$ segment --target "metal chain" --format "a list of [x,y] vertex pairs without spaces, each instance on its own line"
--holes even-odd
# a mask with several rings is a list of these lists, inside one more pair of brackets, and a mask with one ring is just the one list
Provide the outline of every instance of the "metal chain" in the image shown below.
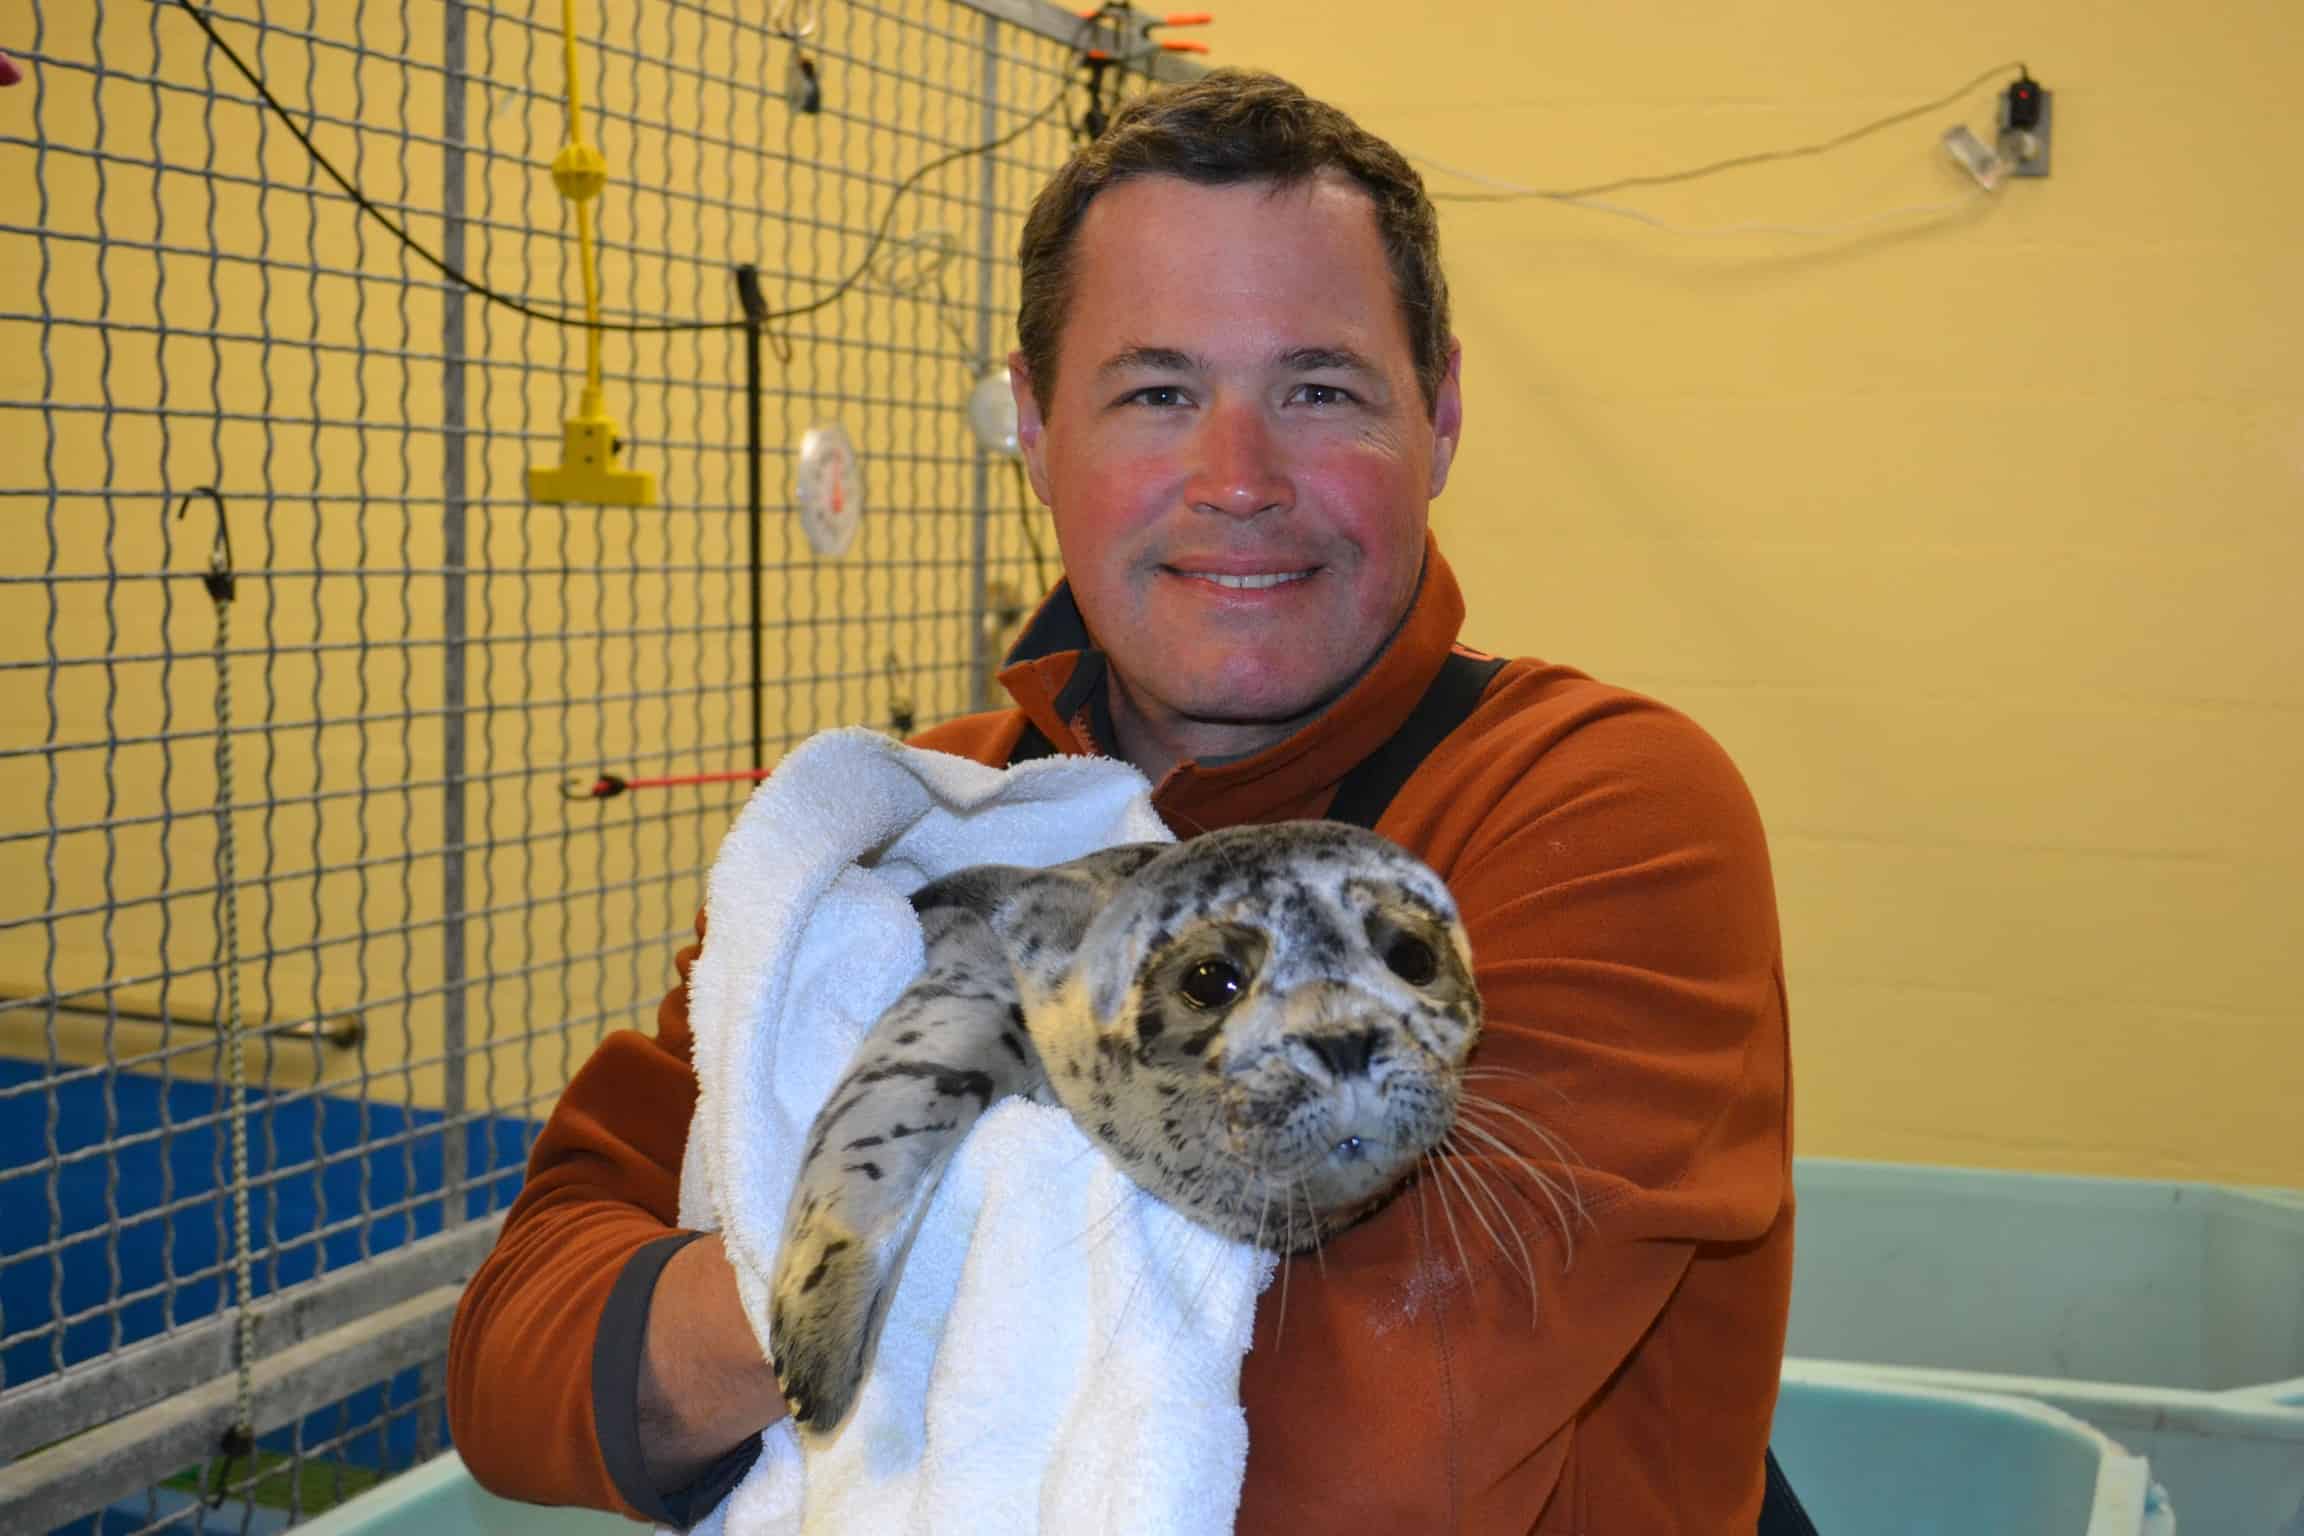
[[232,719],[230,609],[237,591],[226,506],[218,491],[206,487],[185,497],[177,515],[181,519],[195,495],[205,495],[215,506],[217,527],[204,582],[216,611],[217,742],[216,746],[219,889],[221,902],[220,941],[226,996],[224,1044],[227,1058],[228,1119],[235,1250],[237,1392],[235,1416],[220,1443],[221,1459],[204,1502],[215,1508],[227,1497],[234,1461],[254,1455],[253,1366],[254,1353],[253,1254],[248,1142],[246,1036],[242,997],[235,843],[232,814],[235,789],[231,735]]
[[232,708],[229,658],[230,602],[217,600],[218,804],[220,884],[224,916],[223,944],[227,995],[227,1043],[230,1103],[230,1141],[237,1303],[237,1408],[234,1426],[242,1440],[252,1446],[254,1325],[247,1105],[246,1038],[241,990],[236,864],[231,807],[235,796],[230,731]]

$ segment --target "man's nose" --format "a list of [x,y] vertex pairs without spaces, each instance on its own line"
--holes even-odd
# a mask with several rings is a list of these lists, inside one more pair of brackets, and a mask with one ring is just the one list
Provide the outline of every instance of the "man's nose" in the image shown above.
[[1187,493],[1192,504],[1225,516],[1246,518],[1291,505],[1294,496],[1280,446],[1260,406],[1253,402],[1221,402],[1204,411],[1195,434],[1196,463]]

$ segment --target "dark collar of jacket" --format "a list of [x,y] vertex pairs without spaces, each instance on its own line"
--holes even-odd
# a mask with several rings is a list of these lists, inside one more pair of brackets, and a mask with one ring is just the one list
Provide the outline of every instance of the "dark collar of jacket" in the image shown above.
[[[1464,616],[1462,592],[1429,532],[1423,570],[1409,613],[1357,679],[1327,708],[1282,742],[1240,758],[1180,763],[1158,787],[1162,811],[1174,823],[1200,805],[1223,804],[1225,822],[1243,822],[1278,813],[1317,786],[1333,784],[1405,722],[1455,644]],[[1108,666],[1068,585],[1062,580],[1034,614],[1007,656],[999,680],[1028,719],[1064,754],[1110,753],[1116,746],[1108,701]]]

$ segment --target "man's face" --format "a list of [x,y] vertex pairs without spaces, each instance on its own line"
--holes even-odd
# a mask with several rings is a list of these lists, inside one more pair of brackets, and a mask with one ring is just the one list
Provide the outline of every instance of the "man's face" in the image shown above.
[[1036,493],[1052,507],[1066,570],[1089,625],[1120,676],[1123,735],[1132,722],[1197,754],[1251,750],[1279,739],[1336,697],[1383,644],[1412,601],[1422,561],[1428,500],[1442,489],[1461,423],[1456,356],[1434,411],[1427,413],[1370,198],[1348,178],[1323,176],[1291,188],[1258,182],[1211,188],[1164,176],[1134,178],[1098,195],[1079,228],[1054,396],[1044,416],[1013,357],[1022,446]]

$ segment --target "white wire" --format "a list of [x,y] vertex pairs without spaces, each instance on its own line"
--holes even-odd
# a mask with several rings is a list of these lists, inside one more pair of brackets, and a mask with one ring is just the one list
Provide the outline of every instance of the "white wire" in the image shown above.
[[1880,224],[1910,217],[1943,215],[1966,207],[1990,193],[1980,187],[1955,199],[1927,204],[1907,205],[1838,224],[1817,226],[1764,221],[1749,221],[1717,226],[1694,226],[1675,224],[1633,208],[1588,197],[1529,187],[1451,165],[1415,151],[1402,151],[1410,161],[1501,192],[1629,219],[1675,235],[1711,237],[1769,233],[1822,239],[1852,233]]
[[[1530,198],[1625,218],[1674,234],[1707,237],[1770,233],[1823,239],[1857,232],[1883,223],[1920,216],[1936,216],[1963,209],[1991,192],[1983,186],[1958,198],[1929,204],[1907,205],[1838,224],[1819,226],[1766,221],[1749,221],[1717,226],[1681,226],[1620,204],[1601,201],[1584,193],[1533,187],[1472,171],[1405,148],[1402,153],[1411,161],[1502,194],[1504,198]],[[1827,153],[1861,137],[1948,104],[2009,68],[2023,69],[2022,64],[2010,64],[1986,72],[1948,96],[1877,121],[1824,143],[1742,157],[1688,172],[1658,177],[1636,177],[1597,186],[1591,190],[1606,190],[1619,185],[1682,182],[1748,164]]]
[[1948,201],[1903,206],[1835,225],[1809,226],[1760,221],[1711,226],[1691,226],[1674,224],[1632,208],[1591,199],[1553,198],[1563,205],[1627,218],[1676,235],[1715,237],[1770,233],[1812,238],[1826,238],[1855,233],[1877,225],[1904,219],[1947,214],[1967,207],[1991,194],[1980,188]]
[[912,296],[929,291],[961,253],[960,236],[947,229],[933,226],[908,235],[891,237],[872,263],[872,272],[889,291]]

